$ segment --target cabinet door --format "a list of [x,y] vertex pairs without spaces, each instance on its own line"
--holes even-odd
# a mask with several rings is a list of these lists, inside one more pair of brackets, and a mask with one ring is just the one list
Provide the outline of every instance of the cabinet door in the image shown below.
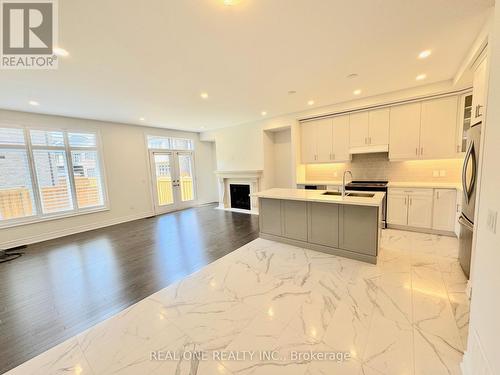
[[302,163],[315,163],[317,156],[316,130],[315,122],[307,122],[301,124],[301,155]]
[[350,160],[349,147],[349,116],[344,116],[334,117],[332,126],[333,130],[333,137],[332,141],[333,145],[332,150],[333,161],[346,161]]
[[311,202],[309,205],[309,212],[308,219],[309,217],[308,230],[308,242],[321,245],[338,248],[338,235],[339,213],[339,206],[335,204],[325,203],[319,203]]
[[318,162],[328,162],[333,160],[333,156],[332,145],[333,142],[332,137],[332,118],[315,121],[316,131],[317,157],[316,160]]
[[303,201],[298,201],[282,200],[283,236],[289,238],[303,241],[307,241],[307,203]]
[[418,159],[420,140],[421,103],[414,103],[409,104],[396,106],[391,108],[390,120],[389,157],[391,160],[414,159]]
[[389,224],[404,225],[408,225],[408,198],[406,194],[393,193],[389,192],[387,200],[387,221]]
[[451,231],[455,231],[456,207],[456,196],[457,198],[456,190],[452,189],[434,189],[433,225],[432,228],[438,230]]
[[363,147],[368,145],[369,123],[369,112],[360,112],[349,115],[350,127],[350,147]]
[[368,141],[369,145],[388,145],[389,143],[390,108],[385,108],[380,110],[370,111],[369,114],[369,130]]
[[409,201],[408,206],[408,225],[412,227],[427,228],[431,228],[432,218],[433,198],[433,194],[431,189],[429,192],[415,193],[410,193],[408,197]]
[[481,62],[474,71],[473,86],[472,120],[471,124],[474,125],[481,121],[486,110],[485,106],[486,102],[486,92],[487,86],[486,82],[487,66],[487,59],[488,58],[484,57]]
[[456,142],[458,123],[458,96],[454,96],[431,100],[422,102],[421,119],[420,154],[421,158],[431,159],[438,158],[451,158],[456,156]]
[[375,256],[377,255],[378,241],[378,207],[347,205],[341,205],[339,208],[339,248],[364,254]]
[[260,212],[259,219],[260,231],[264,233],[269,234],[280,236],[282,235],[281,205],[281,200],[273,199],[259,198],[259,208]]

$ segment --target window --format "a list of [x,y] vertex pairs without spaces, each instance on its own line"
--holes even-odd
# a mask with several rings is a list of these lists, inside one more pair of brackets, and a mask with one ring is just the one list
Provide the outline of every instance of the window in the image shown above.
[[192,150],[194,149],[193,145],[193,141],[191,139],[175,138],[156,136],[147,136],[148,144],[148,149],[155,149],[178,150]]
[[8,225],[15,221],[33,221],[56,215],[73,214],[105,207],[104,188],[97,142],[97,134],[89,132],[69,132],[57,130],[47,130],[12,128],[0,128],[0,224]]

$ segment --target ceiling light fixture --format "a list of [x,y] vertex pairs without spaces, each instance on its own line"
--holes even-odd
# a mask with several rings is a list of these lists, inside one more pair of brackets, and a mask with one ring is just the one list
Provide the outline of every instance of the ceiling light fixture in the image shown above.
[[53,49],[53,53],[58,56],[62,57],[66,57],[69,56],[69,52],[66,50],[62,48],[58,47],[54,47]]
[[262,111],[261,114],[262,116],[266,116],[267,114],[267,112],[266,111]]
[[360,95],[362,91],[361,89],[357,89],[353,91],[353,94],[356,95]]
[[39,102],[32,100],[30,100],[29,103],[30,105],[35,106],[39,106],[40,104]]
[[419,59],[424,59],[430,56],[432,52],[430,51],[432,50],[425,50],[421,52],[420,52],[418,56]]
[[141,121],[145,121],[145,118],[144,117],[140,117],[139,120]]
[[291,95],[296,94],[296,91],[295,90],[291,90],[287,92],[289,93],[287,94]]
[[208,97],[208,93],[204,92],[203,91],[200,95],[201,98],[203,99],[207,99]]
[[427,78],[426,74],[420,74],[416,76],[416,80],[418,81],[423,80]]
[[311,106],[315,104],[314,100],[310,100],[306,103],[310,106]]

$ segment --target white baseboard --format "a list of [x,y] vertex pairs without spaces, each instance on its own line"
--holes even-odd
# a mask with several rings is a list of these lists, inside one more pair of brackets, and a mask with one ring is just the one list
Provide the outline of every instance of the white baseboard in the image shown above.
[[146,212],[144,213],[136,214],[99,222],[63,229],[50,232],[42,233],[9,241],[0,242],[0,248],[7,249],[40,242],[70,235],[114,225],[135,220],[142,219],[147,217],[154,216],[154,212]]
[[471,329],[468,340],[468,346],[467,350],[464,354],[463,359],[461,365],[462,374],[465,375],[494,375],[494,374],[485,355],[478,336],[475,330]]

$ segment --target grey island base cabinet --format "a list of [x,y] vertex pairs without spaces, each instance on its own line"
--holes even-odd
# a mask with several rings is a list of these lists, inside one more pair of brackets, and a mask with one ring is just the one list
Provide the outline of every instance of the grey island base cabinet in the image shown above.
[[350,205],[330,203],[313,202],[267,198],[259,198],[260,237],[301,247],[376,264],[378,252],[379,232],[379,207],[375,206]]

